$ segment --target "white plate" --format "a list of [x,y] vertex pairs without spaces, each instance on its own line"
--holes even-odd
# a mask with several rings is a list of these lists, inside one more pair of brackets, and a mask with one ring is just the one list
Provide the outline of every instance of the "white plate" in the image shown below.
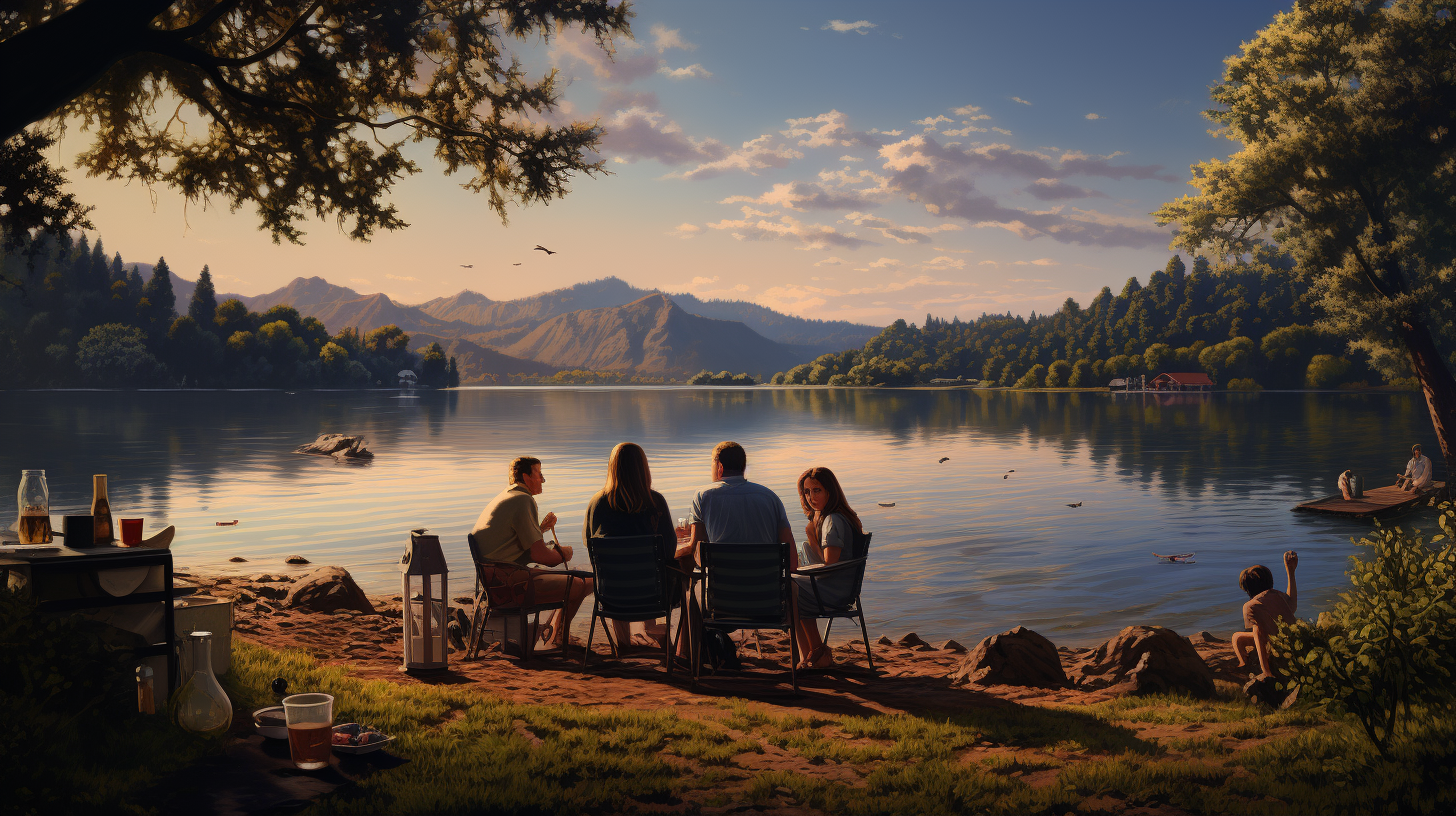
[[281,720],[284,716],[283,706],[272,706],[259,709],[253,712],[253,722],[256,732],[265,738],[283,740],[288,738],[286,725],[268,726],[261,725],[258,721],[260,715],[266,713],[275,713]]
[[[395,737],[386,735],[383,740],[372,742],[366,745],[353,746],[336,744],[332,746],[334,751],[345,754],[354,755],[367,754],[378,750],[393,741]],[[335,732],[354,724],[353,722],[334,726]]]

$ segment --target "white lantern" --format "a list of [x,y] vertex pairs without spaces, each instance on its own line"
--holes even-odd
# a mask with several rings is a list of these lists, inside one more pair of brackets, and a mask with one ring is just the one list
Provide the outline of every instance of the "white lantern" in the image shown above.
[[412,531],[408,545],[401,559],[403,610],[403,672],[424,673],[444,671],[447,667],[447,581],[448,569],[438,536],[424,534],[424,530]]

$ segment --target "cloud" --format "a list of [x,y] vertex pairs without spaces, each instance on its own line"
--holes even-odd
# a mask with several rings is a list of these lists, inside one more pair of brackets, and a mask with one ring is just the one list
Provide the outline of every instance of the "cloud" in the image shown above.
[[1043,178],[1036,181],[1023,191],[1034,197],[1046,201],[1063,200],[1079,198],[1111,198],[1106,194],[1098,191],[1069,184],[1058,179]]
[[1084,118],[1088,120],[1098,120],[1104,118],[1098,114],[1094,113],[1087,113]]
[[733,196],[718,202],[723,204],[742,203],[751,203],[802,211],[814,209],[841,209],[874,206],[878,203],[873,196],[862,191],[850,189],[830,189],[816,182],[798,181],[773,185],[771,190],[757,197]]
[[645,53],[625,56],[620,52],[625,51],[641,50],[641,46],[629,40],[620,41],[616,55],[609,54],[600,47],[594,38],[576,31],[562,31],[554,40],[552,51],[554,57],[569,56],[589,66],[598,78],[621,84],[627,84],[650,75],[657,71],[659,64],[658,58]]
[[986,133],[987,129],[968,124],[963,127],[958,129],[940,131],[942,135],[954,137],[964,137],[974,132],[979,133]]
[[755,174],[757,170],[785,167],[791,160],[802,158],[802,153],[781,144],[773,144],[772,134],[765,134],[755,139],[744,142],[740,148],[729,151],[713,161],[704,162],[690,169],[669,174],[669,177],[696,180],[713,178],[730,172],[739,171]]
[[364,285],[370,285],[371,281],[367,279],[357,278],[351,278],[348,280],[352,283]]
[[845,162],[861,162],[865,160],[860,157],[856,157],[851,155],[845,154],[847,155],[840,156],[838,160]]
[[[1021,260],[1013,262],[1013,265],[1022,266],[1028,265],[1043,266],[1056,266],[1060,263],[1050,258],[1041,258],[1029,261]],[[1037,281],[1040,282],[1047,282],[1045,281]]]
[[691,51],[696,49],[696,45],[681,38],[680,29],[669,29],[661,23],[652,25],[649,31],[653,38],[653,45],[659,53],[674,48]]
[[991,130],[997,133],[1008,136],[1014,135],[1012,132],[1006,129],[998,127],[992,127]]
[[689,286],[703,286],[715,283],[720,280],[720,276],[707,277],[697,276],[692,279]]
[[882,257],[868,264],[868,268],[894,268],[902,266],[903,262],[897,259]]
[[1031,102],[1021,98],[1013,96],[1013,97],[1008,98],[1012,101],[1023,105],[1030,106],[1033,104]]
[[958,231],[963,228],[956,224],[944,223],[932,227],[902,226],[882,217],[860,212],[852,212],[845,215],[845,220],[857,226],[866,226],[879,231],[883,235],[901,244],[929,243],[933,234],[950,231]]
[[709,78],[714,75],[700,64],[695,63],[686,67],[674,69],[663,64],[657,71],[672,79],[705,78]]
[[702,228],[694,224],[685,222],[674,228],[675,229],[667,234],[686,239],[694,237],[702,232]]
[[874,244],[874,242],[859,238],[852,233],[844,233],[831,226],[820,224],[805,224],[792,217],[774,212],[762,212],[745,205],[741,210],[744,217],[740,219],[726,219],[717,223],[706,224],[711,229],[728,231],[737,240],[763,241],[782,240],[800,243],[800,249],[825,249],[831,246],[851,248]]
[[843,265],[847,262],[843,259],[836,256],[832,256],[812,264],[816,267],[823,266],[834,266]]
[[[816,116],[786,120],[790,128],[780,132],[786,137],[799,139],[798,146],[808,148],[831,147],[852,147],[857,146],[878,149],[887,141],[877,136],[876,131],[860,132],[851,130],[848,125],[848,116],[836,110],[831,110]],[[884,135],[899,135],[898,131]]]
[[1122,166],[1112,166],[1109,161],[1123,154],[1118,152],[1103,156],[1093,156],[1075,151],[1069,151],[1060,156],[1060,164],[1063,170],[1063,175],[1086,175],[1117,179],[1155,180],[1175,183],[1181,180],[1178,176],[1168,173],[1164,173],[1161,165]]
[[957,108],[953,108],[951,112],[957,116],[966,117],[976,116],[981,110],[980,106],[966,105]]
[[875,294],[904,291],[904,290],[920,286],[956,286],[958,282],[937,280],[927,274],[907,280],[901,281],[890,281],[876,286],[851,289],[846,293],[852,295]]
[[730,153],[727,146],[713,139],[696,139],[686,135],[676,123],[669,120],[661,112],[641,107],[634,107],[619,111],[605,123],[601,149],[632,162],[642,159],[653,159],[670,166],[694,162],[704,163],[722,159]]
[[931,259],[918,265],[919,268],[926,270],[943,271],[952,269],[959,270],[963,270],[967,264],[965,260],[942,255]]
[[877,25],[866,20],[862,20],[851,22],[836,19],[829,21],[821,27],[821,30],[830,30],[843,33],[848,32],[856,32],[862,35],[867,34],[869,29],[877,27]]
[[392,280],[401,281],[414,281],[418,280],[414,277],[406,276],[398,276],[391,274],[386,274],[385,277]]
[[922,125],[928,130],[934,129],[942,123],[951,123],[956,121],[948,117],[942,115],[938,115],[934,117],[929,117],[919,120],[915,120],[912,124]]

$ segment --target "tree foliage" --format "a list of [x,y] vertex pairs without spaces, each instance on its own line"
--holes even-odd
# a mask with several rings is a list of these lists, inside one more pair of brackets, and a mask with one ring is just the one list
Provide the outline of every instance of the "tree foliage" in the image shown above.
[[[21,0],[0,10],[0,76],[13,78],[0,109],[0,143],[28,152],[33,142],[11,140],[34,123],[76,123],[95,136],[77,161],[91,175],[170,186],[194,203],[219,198],[233,210],[252,205],[275,241],[300,241],[299,222],[310,216],[335,219],[355,240],[407,225],[386,198],[397,181],[419,169],[401,150],[406,142],[427,142],[448,174],[465,173],[464,188],[482,193],[504,221],[509,203],[548,202],[565,194],[572,175],[604,171],[593,153],[602,132],[594,123],[555,121],[561,87],[554,71],[531,79],[509,47],[511,41],[546,40],[563,30],[580,30],[610,52],[615,36],[630,36],[628,4],[600,0],[148,0]],[[63,201],[48,199],[52,223],[75,211]],[[32,198],[42,183],[21,190]]]
[[1366,346],[1373,357],[1399,350],[1421,381],[1447,462],[1456,452],[1456,384],[1449,357],[1450,324],[1456,309],[1456,224],[1449,213],[1456,196],[1456,25],[1449,3],[1430,0],[1302,0],[1243,45],[1241,52],[1227,59],[1223,80],[1211,93],[1218,108],[1206,114],[1242,149],[1225,160],[1211,160],[1192,167],[1197,194],[1168,203],[1154,214],[1160,223],[1180,226],[1173,246],[1230,257],[1251,251],[1270,238],[1295,259],[1298,273],[1310,279],[1324,310],[1323,327]]

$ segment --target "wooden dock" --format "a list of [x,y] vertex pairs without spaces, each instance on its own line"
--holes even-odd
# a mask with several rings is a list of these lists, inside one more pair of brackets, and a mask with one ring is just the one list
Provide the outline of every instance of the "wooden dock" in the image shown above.
[[1444,491],[1445,482],[1433,482],[1431,486],[1418,493],[1407,492],[1393,485],[1366,490],[1363,498],[1347,501],[1338,495],[1304,503],[1294,507],[1294,511],[1312,512],[1358,519],[1381,518],[1406,513],[1428,503],[1431,498]]

